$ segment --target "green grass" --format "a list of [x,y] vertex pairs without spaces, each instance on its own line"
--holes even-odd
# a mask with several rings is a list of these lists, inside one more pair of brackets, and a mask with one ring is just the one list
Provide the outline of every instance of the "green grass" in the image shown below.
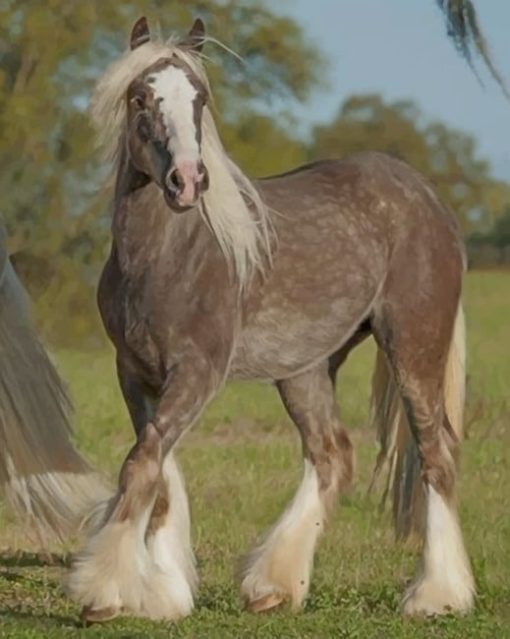
[[[379,514],[376,499],[368,499],[366,491],[376,451],[373,434],[367,427],[369,384],[374,347],[368,342],[357,350],[342,371],[338,395],[344,421],[348,424],[358,457],[357,481],[351,493],[343,498],[320,544],[310,595],[303,613],[283,611],[257,617],[241,611],[233,576],[236,559],[277,516],[292,495],[300,476],[301,457],[298,439],[272,388],[251,384],[234,384],[225,389],[181,445],[179,455],[186,476],[192,507],[194,542],[201,576],[196,612],[178,625],[125,618],[85,629],[79,626],[77,607],[64,597],[61,590],[62,565],[48,565],[38,556],[14,551],[28,546],[23,536],[6,523],[0,546],[9,544],[0,558],[0,637],[177,637],[225,639],[243,637],[427,638],[510,637],[510,429],[507,385],[510,378],[510,273],[473,273],[468,275],[465,296],[469,337],[467,435],[462,454],[460,488],[462,522],[479,592],[475,613],[465,618],[448,617],[429,621],[403,621],[396,612],[404,584],[413,574],[417,552],[393,542],[388,513]],[[57,359],[62,374],[69,382],[76,405],[76,439],[82,451],[105,473],[114,477],[133,437],[116,383],[111,353],[59,352]]]

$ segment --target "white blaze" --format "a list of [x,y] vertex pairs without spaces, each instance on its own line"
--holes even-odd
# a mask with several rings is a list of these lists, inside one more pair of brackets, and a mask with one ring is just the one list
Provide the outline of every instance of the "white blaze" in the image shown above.
[[152,75],[147,79],[153,89],[155,99],[160,101],[160,109],[168,138],[168,147],[173,157],[174,163],[184,181],[184,188],[180,198],[185,204],[194,200],[195,184],[199,180],[198,169],[198,164],[200,160],[200,151],[194,119],[194,108],[193,104],[198,92],[182,69],[174,66],[170,65]]

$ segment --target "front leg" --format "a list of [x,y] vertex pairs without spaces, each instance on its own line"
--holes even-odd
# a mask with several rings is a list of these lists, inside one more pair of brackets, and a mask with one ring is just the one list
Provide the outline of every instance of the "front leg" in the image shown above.
[[163,389],[157,402],[153,422],[156,429],[161,434],[164,455],[174,446],[183,434],[198,418],[207,404],[217,392],[225,377],[225,367],[216,363],[197,349],[192,349],[188,356],[170,367]]
[[[164,586],[168,603],[172,601],[178,614],[174,614],[174,618],[188,615],[193,607],[193,596],[198,580],[194,555],[191,542],[189,505],[183,478],[173,452],[171,450],[163,460],[163,467],[158,485],[157,494],[150,518],[145,538],[149,554],[154,564],[167,578]],[[117,357],[117,370],[120,386],[136,433],[141,433],[147,424],[154,421],[157,404],[153,393],[140,383],[136,375],[123,363],[122,358]],[[165,388],[170,390],[173,381],[177,381],[174,369],[167,377]],[[174,387],[171,392],[176,392]]]
[[[179,611],[178,617],[187,616],[193,609],[193,596],[198,580],[191,542],[189,506],[184,481],[174,456],[173,447],[186,430],[196,421],[204,407],[216,392],[223,376],[196,352],[194,356],[173,368],[168,376],[163,395],[157,404],[153,422],[162,438],[163,458],[162,476],[146,535],[146,541],[150,556],[162,576],[161,591],[166,593],[166,601]],[[175,620],[176,615],[164,615]]]
[[[91,538],[83,551],[74,560],[69,582],[70,595],[84,606],[84,618],[93,621],[107,620],[124,611],[143,616],[176,620],[190,613],[193,606],[192,591],[196,581],[194,562],[189,541],[189,515],[185,489],[171,452],[173,446],[184,432],[199,416],[205,406],[215,393],[224,377],[224,369],[196,349],[190,349],[177,365],[170,367],[161,395],[155,406],[153,421],[139,430],[137,442],[124,462],[119,479],[119,488],[103,527]],[[131,415],[143,415],[142,406],[135,403],[145,401],[143,394],[130,384],[122,384],[123,390],[131,387]]]

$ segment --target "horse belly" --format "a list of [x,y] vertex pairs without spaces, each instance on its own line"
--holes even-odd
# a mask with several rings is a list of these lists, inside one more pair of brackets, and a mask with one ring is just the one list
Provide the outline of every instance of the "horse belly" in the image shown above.
[[241,379],[275,380],[289,377],[325,359],[338,350],[354,333],[370,311],[374,295],[370,294],[366,297],[337,299],[326,306],[312,309],[286,309],[282,307],[267,307],[259,312],[244,328],[237,342],[231,366],[230,377]]

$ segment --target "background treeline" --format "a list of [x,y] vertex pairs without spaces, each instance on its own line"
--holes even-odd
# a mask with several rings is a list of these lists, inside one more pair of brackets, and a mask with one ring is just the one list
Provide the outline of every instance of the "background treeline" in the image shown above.
[[313,91],[322,90],[328,66],[317,46],[307,40],[299,24],[274,12],[263,0],[208,0],[200,1],[162,0],[121,2],[52,0],[3,0],[0,6],[0,214],[8,227],[11,254],[17,269],[35,301],[38,320],[45,335],[62,344],[82,339],[102,340],[95,307],[95,289],[99,270],[108,250],[110,212],[108,195],[100,189],[104,168],[99,164],[85,110],[92,85],[106,65],[123,49],[133,20],[143,14],[157,17],[162,34],[187,29],[195,15],[203,16],[209,32],[242,56],[243,64],[218,47],[208,46],[209,72],[215,92],[216,113],[226,148],[251,176],[268,175],[320,157],[336,157],[367,149],[384,151],[406,160],[431,178],[441,196],[456,212],[467,237],[472,265],[510,264],[510,185],[493,177],[488,163],[480,154],[473,137],[425,118],[417,105],[409,101],[389,103],[378,95],[355,95],[340,104],[336,118],[303,135],[292,114],[297,103],[305,103]]

